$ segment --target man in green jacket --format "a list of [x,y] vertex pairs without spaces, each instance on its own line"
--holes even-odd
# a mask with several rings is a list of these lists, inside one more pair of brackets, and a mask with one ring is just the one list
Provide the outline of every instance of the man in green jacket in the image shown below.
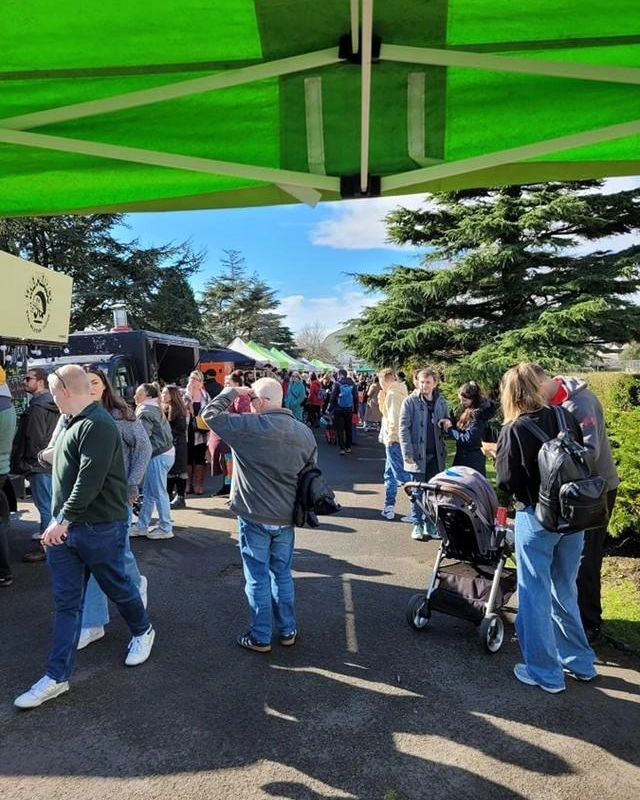
[[125,665],[132,666],[142,664],[149,657],[155,636],[137,587],[126,574],[124,564],[128,496],[121,437],[112,416],[91,396],[89,376],[79,366],[67,365],[49,375],[51,392],[61,413],[70,417],[65,428],[56,441],[54,453],[52,491],[52,520],[41,539],[46,549],[56,607],[53,644],[45,676],[15,700],[15,705],[23,709],[36,707],[68,690],[81,629],[84,595],[88,574],[92,573],[105,594],[116,604],[132,634]]
[[16,414],[11,393],[6,382],[5,370],[0,366],[0,587],[9,587],[13,582],[13,578],[9,558],[8,526],[9,522],[10,502],[5,490],[9,485],[8,475],[10,470],[10,456],[12,444],[16,429]]

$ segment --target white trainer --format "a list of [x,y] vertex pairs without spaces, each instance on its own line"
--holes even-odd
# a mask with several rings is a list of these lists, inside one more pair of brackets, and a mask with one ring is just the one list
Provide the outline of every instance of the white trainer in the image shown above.
[[400,521],[404,523],[415,523],[415,521],[412,515],[408,513],[408,515],[403,516]]
[[125,661],[125,665],[130,666],[136,666],[142,664],[149,658],[155,638],[155,630],[151,625],[148,630],[143,634],[139,636],[134,636],[131,640]]
[[391,505],[386,505],[381,512],[382,517],[388,520],[393,520],[395,517],[395,508]]
[[172,530],[166,531],[158,527],[154,528],[151,528],[146,535],[148,539],[152,540],[167,539],[174,538],[174,534]]
[[148,528],[142,528],[135,525],[130,526],[130,537],[145,537],[149,534]]
[[104,637],[105,635],[105,631],[104,626],[98,626],[96,627],[82,628],[77,647],[78,651],[85,648],[90,644]]
[[69,682],[58,682],[46,675],[45,675],[26,692],[17,697],[14,702],[15,706],[22,709],[28,709],[37,707],[45,702],[62,694],[69,690]]
[[143,605],[145,609],[147,608],[148,594],[148,579],[144,576],[140,575],[139,591],[140,595]]

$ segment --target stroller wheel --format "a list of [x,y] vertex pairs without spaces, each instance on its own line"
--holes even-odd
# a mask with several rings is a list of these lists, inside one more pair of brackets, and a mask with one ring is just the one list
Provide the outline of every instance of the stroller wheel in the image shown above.
[[479,628],[479,637],[482,644],[489,653],[493,654],[499,651],[504,641],[504,623],[501,617],[497,614],[493,613],[485,617],[482,621]]
[[427,599],[424,593],[417,593],[412,596],[407,604],[406,617],[408,624],[415,630],[420,631],[425,629],[428,625],[430,621],[431,613]]

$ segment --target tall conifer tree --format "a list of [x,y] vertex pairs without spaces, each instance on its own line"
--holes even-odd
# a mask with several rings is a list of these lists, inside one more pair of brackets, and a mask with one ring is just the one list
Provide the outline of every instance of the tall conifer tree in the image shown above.
[[387,216],[389,238],[394,242],[428,248],[420,267],[393,266],[385,275],[356,275],[361,286],[385,296],[379,303],[365,310],[346,342],[360,356],[379,365],[429,361],[446,367],[454,380],[478,379],[492,385],[507,368],[522,359],[536,360],[553,369],[587,365],[597,352],[629,341],[640,334],[640,308],[636,299],[640,284],[640,246],[629,239],[640,230],[640,188],[609,194],[601,192],[602,182],[583,181],[436,194],[418,211],[399,208]]

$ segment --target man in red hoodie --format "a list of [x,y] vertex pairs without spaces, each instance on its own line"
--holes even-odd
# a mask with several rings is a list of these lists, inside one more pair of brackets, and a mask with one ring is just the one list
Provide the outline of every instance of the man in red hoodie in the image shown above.
[[[598,399],[583,380],[576,377],[559,376],[552,379],[539,367],[542,391],[552,405],[561,405],[573,414],[579,424],[583,434],[584,444],[593,454],[596,472],[607,481],[607,501],[610,514],[613,510],[620,481],[613,458],[610,443],[607,435],[603,409]],[[589,642],[593,645],[601,636],[602,613],[601,602],[601,570],[607,531],[606,527],[585,531],[583,553],[577,582],[579,606],[582,620]]]

